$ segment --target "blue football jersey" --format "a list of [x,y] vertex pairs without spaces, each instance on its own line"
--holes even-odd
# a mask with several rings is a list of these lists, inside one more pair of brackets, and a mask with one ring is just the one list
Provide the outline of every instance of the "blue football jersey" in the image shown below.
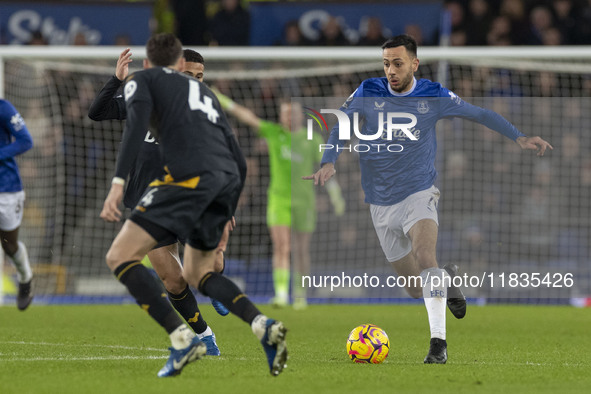
[[0,192],[17,192],[22,190],[22,185],[15,156],[23,153],[32,147],[32,139],[22,117],[10,102],[0,99]]
[[[394,92],[390,87],[386,77],[365,80],[361,84],[340,109],[350,119],[351,136],[355,136],[354,129],[358,127],[359,143],[346,149],[343,147],[348,140],[340,138],[338,123],[331,131],[323,156],[322,163],[335,162],[342,151],[353,148],[359,155],[362,187],[365,193],[365,202],[377,205],[393,205],[403,200],[410,195],[430,187],[434,182],[437,175],[434,165],[437,145],[435,132],[438,119],[460,117],[480,123],[514,140],[523,135],[510,123],[495,112],[467,103],[452,92],[439,84],[426,79],[414,80],[410,91],[401,94]],[[355,125],[357,120],[362,126]]]

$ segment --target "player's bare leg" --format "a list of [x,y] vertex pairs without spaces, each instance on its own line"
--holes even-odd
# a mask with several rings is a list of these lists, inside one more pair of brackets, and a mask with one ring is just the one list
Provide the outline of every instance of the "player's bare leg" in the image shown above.
[[159,324],[164,328],[169,335],[172,345],[170,357],[165,365],[158,373],[159,377],[173,376],[179,374],[185,365],[203,356],[207,350],[206,345],[198,339],[192,331],[178,315],[162,290],[159,282],[140,261],[156,244],[156,240],[141,227],[132,221],[127,219],[108,252],[106,259],[107,264],[121,283],[125,285],[138,304]]
[[182,275],[183,270],[180,260],[178,249],[178,242],[170,245],[165,246],[152,250],[147,254],[154,269],[162,281],[168,293],[168,297],[172,305],[181,315],[197,335],[207,346],[207,354],[211,356],[219,356],[220,352],[216,342],[215,335],[204,319],[198,305],[196,298]]
[[[420,286],[427,311],[431,334],[430,350],[424,362],[442,364],[447,361],[446,326],[445,316],[447,287],[443,280],[447,275],[445,270],[438,268],[436,257],[436,248],[438,228],[436,222],[430,219],[423,219],[414,224],[409,231],[408,235],[411,240],[412,252],[403,259],[393,263],[394,268],[408,280],[412,276],[416,277],[420,276],[423,281],[411,281],[407,289],[412,296],[417,297]],[[405,268],[404,263],[409,264]]]
[[151,249],[156,244],[156,240],[142,228],[130,220],[126,220],[119,234],[116,237],[107,253],[106,260],[108,267],[113,271],[117,269],[120,265],[126,261],[140,261]]
[[179,256],[178,247],[178,243],[169,245],[154,249],[153,249],[147,254],[154,269],[162,281],[167,291],[174,294],[179,294],[186,288],[187,284],[182,275],[182,267]]
[[184,267],[184,276],[188,283],[196,287],[206,296],[212,297],[223,303],[229,310],[250,325],[254,333],[261,342],[266,354],[271,374],[277,376],[283,369],[288,356],[285,342],[286,329],[282,323],[269,318],[262,314],[243,292],[229,279],[221,274],[213,271],[215,265],[216,249],[205,251],[194,248],[187,243],[185,248]]
[[17,306],[20,311],[25,310],[30,304],[33,298],[31,286],[33,277],[26,247],[23,243],[18,241],[19,228],[14,229],[16,230],[8,231],[0,230],[0,242],[4,252],[12,262],[16,269],[18,282]]
[[411,252],[401,259],[391,263],[398,276],[404,277],[405,289],[410,296],[417,299],[423,297],[423,291],[418,280],[416,280],[420,275],[421,270],[419,268],[416,260],[411,250]]
[[216,254],[214,262],[214,271],[222,273],[225,267],[224,258],[224,252],[220,250],[216,250]]
[[307,307],[307,291],[302,285],[301,277],[305,275],[309,275],[311,262],[310,255],[310,247],[311,233],[301,232],[295,231],[293,239],[293,261],[294,271],[292,288],[294,293],[294,309],[303,309]]
[[18,236],[19,230],[18,228],[14,230],[8,231],[0,230],[0,241],[2,248],[7,255],[11,256],[17,253],[18,249]]
[[289,298],[290,268],[291,236],[291,230],[289,226],[273,226],[269,228],[273,249],[272,263],[273,271],[273,277],[275,296],[272,302],[274,306],[282,307],[288,304]]
[[[393,267],[399,276],[405,277],[406,290],[409,295],[414,298],[421,298],[424,294],[419,282],[413,279],[419,277],[421,273],[425,268],[419,266],[419,261],[415,256],[414,250],[415,248],[415,243],[413,240],[413,251],[403,258],[392,263]],[[455,317],[459,319],[464,318],[466,311],[466,300],[462,292],[458,287],[450,286],[448,290],[447,306]],[[458,267],[453,264],[448,264],[442,268],[448,273],[451,278],[457,275]],[[422,261],[434,261],[434,255],[433,257]],[[435,226],[437,225],[433,222]],[[415,227],[413,227],[412,232]]]

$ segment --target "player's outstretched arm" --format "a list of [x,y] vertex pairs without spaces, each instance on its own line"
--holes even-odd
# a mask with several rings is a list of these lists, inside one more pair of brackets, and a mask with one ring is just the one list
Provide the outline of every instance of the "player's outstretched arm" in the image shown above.
[[97,95],[91,104],[88,113],[89,118],[95,121],[100,121],[112,119],[123,120],[126,118],[126,111],[123,97],[114,97],[122,82],[127,77],[129,70],[129,65],[132,61],[131,56],[131,50],[127,47],[119,56],[116,67],[115,76],[108,81]]
[[256,130],[259,130],[260,126],[261,120],[254,112],[247,108],[234,102],[234,101],[214,87],[210,89],[216,94],[216,95],[223,109],[228,113],[236,117],[240,121],[252,127]]
[[329,162],[330,163],[324,163],[320,169],[315,173],[311,175],[307,176],[303,176],[302,179],[309,180],[314,180],[314,185],[319,185],[324,186],[327,181],[335,175],[336,171],[334,168],[334,164]]
[[522,149],[533,150],[537,150],[537,156],[543,156],[547,148],[552,150],[553,148],[549,143],[538,136],[532,137],[527,137],[523,136],[516,139],[516,141]]
[[117,63],[116,68],[115,76],[122,82],[127,76],[129,72],[129,64],[133,61],[131,58],[132,54],[130,48],[126,48],[119,56]]
[[512,124],[501,115],[493,111],[467,103],[461,100],[450,91],[445,90],[443,96],[451,95],[451,97],[456,97],[456,99],[450,101],[446,100],[444,102],[446,105],[446,116],[450,117],[457,116],[477,122],[517,142],[522,149],[536,150],[538,156],[543,156],[547,148],[553,149],[553,147],[546,141],[539,137],[529,137],[525,136]]
[[105,201],[100,216],[104,221],[109,222],[116,222],[120,221],[121,217],[121,212],[119,208],[122,200],[123,194],[123,184],[118,183],[114,180],[111,186],[111,188]]
[[22,117],[16,109],[10,102],[0,99],[0,130],[4,129],[10,133],[8,140],[6,145],[0,147],[0,161],[15,157],[27,151],[33,147],[33,140]]

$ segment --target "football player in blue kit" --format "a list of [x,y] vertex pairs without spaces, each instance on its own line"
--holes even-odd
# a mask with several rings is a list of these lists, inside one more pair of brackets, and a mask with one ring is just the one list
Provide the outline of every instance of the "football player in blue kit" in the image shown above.
[[[437,173],[434,166],[436,150],[435,124],[439,119],[458,117],[480,123],[514,141],[523,149],[536,150],[541,157],[551,145],[539,137],[527,137],[500,115],[492,111],[467,103],[437,82],[413,77],[419,66],[416,41],[408,35],[400,35],[389,40],[382,46],[385,77],[366,79],[355,91],[340,109],[352,122],[356,119],[365,121],[361,130],[363,146],[358,147],[362,185],[365,195],[365,202],[369,204],[373,223],[384,253],[398,275],[406,278],[408,294],[415,298],[423,297],[427,311],[431,334],[430,347],[424,363],[444,364],[447,360],[445,312],[446,303],[453,315],[461,320],[466,314],[466,301],[461,289],[452,285],[451,280],[457,273],[457,266],[449,264],[440,269],[436,257],[436,246],[438,231],[437,204],[440,194],[434,183]],[[347,133],[341,135],[338,123],[332,130],[325,147],[320,171],[303,179],[313,179],[315,184],[322,185],[335,174],[335,163],[346,142]]]
[[[13,263],[17,271],[18,286],[17,303],[18,310],[25,310],[31,302],[33,297],[31,288],[32,276],[33,276],[25,244],[18,240],[19,229],[22,221],[25,196],[17,164],[15,157],[31,149],[33,145],[32,139],[22,117],[9,101],[0,99],[0,238],[2,249],[1,253],[5,253]],[[0,270],[0,280],[2,280],[2,274]]]

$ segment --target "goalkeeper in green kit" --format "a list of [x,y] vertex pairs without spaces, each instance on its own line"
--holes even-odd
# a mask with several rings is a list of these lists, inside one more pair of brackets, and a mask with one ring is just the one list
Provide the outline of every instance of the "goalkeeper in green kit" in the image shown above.
[[[214,89],[223,108],[230,114],[257,131],[258,135],[264,138],[268,145],[270,169],[270,181],[268,190],[267,221],[273,247],[273,278],[275,295],[272,304],[279,307],[286,306],[289,302],[290,264],[290,252],[293,252],[293,305],[295,309],[303,309],[307,306],[306,289],[302,287],[301,276],[310,274],[310,241],[316,225],[316,206],[314,186],[302,180],[302,176],[311,173],[323,156],[318,147],[325,142],[315,132],[312,140],[308,140],[303,123],[303,114],[300,104],[287,101],[281,102],[279,124],[260,119],[253,111],[234,102],[229,98]],[[336,182],[332,182],[327,189],[337,217],[344,213],[345,205],[340,188]],[[291,232],[292,227],[294,232],[292,239]]]

